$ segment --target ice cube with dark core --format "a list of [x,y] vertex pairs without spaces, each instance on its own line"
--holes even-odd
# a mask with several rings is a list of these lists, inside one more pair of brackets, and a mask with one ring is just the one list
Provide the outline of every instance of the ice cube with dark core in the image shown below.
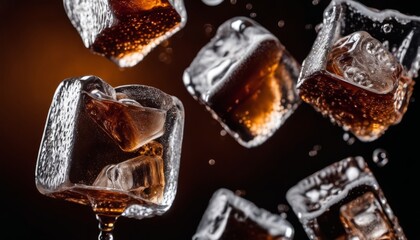
[[361,141],[373,141],[382,136],[389,127],[400,122],[408,108],[415,83],[413,79],[417,77],[420,66],[420,17],[403,14],[393,9],[379,10],[365,6],[355,1],[347,0],[333,0],[324,11],[324,18],[316,39],[310,52],[303,62],[297,86],[299,96],[334,123],[353,134]]
[[300,65],[273,34],[258,23],[246,17],[236,17],[229,19],[219,26],[215,36],[201,49],[184,73],[183,77],[184,83],[188,91],[196,100],[207,108],[212,115],[232,137],[245,147],[254,147],[262,144],[270,138],[294,111],[298,107],[300,100],[295,90],[296,83],[300,69]]

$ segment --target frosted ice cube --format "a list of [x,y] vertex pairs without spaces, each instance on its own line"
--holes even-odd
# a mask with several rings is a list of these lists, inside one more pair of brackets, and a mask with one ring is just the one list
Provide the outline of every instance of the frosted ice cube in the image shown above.
[[236,195],[228,189],[221,188],[214,193],[204,214],[200,222],[196,232],[192,239],[195,240],[233,240],[252,239],[261,240],[265,239],[288,240],[293,239],[294,235],[294,230],[291,224],[283,217],[269,212],[256,206],[251,202],[243,198]]
[[300,70],[300,66],[273,34],[251,19],[244,17],[234,17],[220,25],[215,36],[200,50],[190,65],[184,72],[183,80],[188,91],[195,99],[205,106],[226,130],[231,135],[242,145],[246,147],[258,146],[270,138],[299,105],[300,100],[295,91],[295,86]]
[[[39,152],[35,173],[37,189],[43,194],[83,204],[90,204],[92,199],[96,201],[125,201],[126,207],[123,216],[138,218],[162,214],[168,210],[174,199],[176,192],[183,133],[184,115],[183,105],[178,99],[152,87],[141,85],[127,85],[114,88],[96,76],[86,76],[79,78],[70,78],[63,81],[56,90],[49,112]],[[124,151],[111,135],[92,118],[89,106],[90,101],[86,101],[86,96],[93,92],[101,92],[104,98],[100,100],[95,99],[95,104],[102,104],[102,100],[109,98],[112,104],[108,105],[120,109],[129,108],[129,113],[134,107],[150,108],[150,111],[166,112],[158,116],[165,116],[163,133],[150,139],[154,139],[134,150]],[[123,188],[116,188],[96,179],[110,166],[118,166],[119,171],[130,174],[123,177],[134,180],[133,188],[143,184],[147,185],[148,178],[157,179],[150,175],[145,178],[140,178],[139,171],[145,166],[144,171],[148,174],[155,170],[163,173],[163,178],[158,177],[157,183],[164,181],[161,197],[147,196],[148,191],[137,192],[127,186]],[[122,115],[130,118],[130,123],[145,120],[141,115],[133,114]],[[131,170],[124,162],[136,162],[132,159],[143,159]],[[114,97],[118,99],[123,95],[122,102],[114,102]],[[154,159],[156,167],[144,165],[144,163],[152,164]],[[132,139],[136,141],[139,137],[135,135]],[[158,158],[162,158],[163,163],[159,163]]]
[[382,10],[367,7],[355,1],[347,0],[332,0],[329,6],[325,9],[323,23],[311,50],[303,63],[297,86],[298,93],[301,98],[346,131],[351,131],[360,141],[372,141],[382,136],[389,127],[400,122],[407,109],[412,94],[414,82],[413,78],[417,77],[420,66],[420,17],[406,15],[392,9]]
[[65,10],[74,27],[77,29],[83,41],[84,45],[92,51],[106,57],[114,62],[121,67],[132,67],[142,60],[150,51],[163,41],[167,39],[184,27],[187,17],[184,5],[183,0],[160,0],[154,1],[150,0],[140,1],[128,0],[124,1],[114,0],[63,0]]
[[[383,219],[389,227],[387,229],[390,239],[394,239],[405,240],[406,238],[401,227],[397,219],[389,205],[378,183],[362,157],[349,157],[328,166],[303,179],[298,183],[287,191],[286,198],[290,205],[302,224],[309,238],[318,240],[329,239],[353,239],[354,233],[350,231],[347,221],[358,221],[357,217],[361,217],[361,215],[357,216],[356,212],[361,213],[361,206],[371,206],[374,200],[375,211],[379,211],[385,215]],[[381,226],[374,226],[381,229],[383,222],[377,221]],[[350,212],[356,213],[350,217]],[[362,228],[360,221],[358,228]],[[365,198],[370,195],[372,198]]]

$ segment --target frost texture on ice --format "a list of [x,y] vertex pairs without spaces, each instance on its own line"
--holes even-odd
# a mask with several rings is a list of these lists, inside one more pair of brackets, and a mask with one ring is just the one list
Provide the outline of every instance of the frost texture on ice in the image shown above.
[[[81,193],[77,200],[71,194],[68,200],[89,204],[82,192],[87,191],[115,191],[126,194],[145,205],[130,204],[123,215],[128,217],[139,218],[162,214],[169,209],[176,195],[184,122],[184,111],[182,103],[175,97],[167,94],[158,89],[149,86],[139,85],[127,85],[114,88],[96,76],[88,76],[79,78],[72,78],[64,80],[57,89],[50,108],[41,143],[35,171],[35,180],[37,189],[43,194],[53,197],[61,197],[71,193]],[[101,92],[103,96],[113,97],[124,96],[121,100],[123,104],[115,109],[136,107],[140,106],[165,112],[163,128],[162,134],[156,135],[148,142],[135,150],[124,151],[107,132],[92,119],[85,102],[86,93]],[[112,171],[125,174],[121,179],[110,183],[101,178],[106,172],[107,168],[110,175]],[[134,122],[143,120],[135,115],[124,115]],[[97,104],[106,104],[109,99],[105,98],[107,101],[101,102],[99,98]],[[145,187],[152,187],[144,192]],[[111,107],[117,106],[112,102]]]
[[317,38],[308,57],[303,62],[301,75],[308,76],[318,71],[325,69],[326,59],[329,50],[334,43],[341,37],[349,35],[357,31],[366,31],[374,38],[380,41],[398,60],[402,64],[409,78],[417,78],[420,65],[420,17],[403,14],[396,10],[390,9],[380,10],[368,7],[356,1],[348,0],[332,0],[328,7],[324,10],[324,17],[321,29],[318,33]]
[[235,226],[229,226],[228,222],[230,217],[236,218],[236,221],[245,223],[248,219],[253,222],[252,226],[248,226],[242,231],[256,231],[256,228],[260,228],[267,232],[270,235],[263,238],[275,239],[290,240],[294,238],[294,227],[282,216],[273,214],[261,208],[259,208],[253,203],[241,197],[236,195],[232,191],[222,188],[215,192],[209,202],[209,204],[200,222],[196,232],[192,239],[195,240],[208,240],[227,239],[223,234],[228,231],[235,231],[237,236],[247,236],[246,234],[238,233]]
[[[296,185],[289,189],[286,194],[286,199],[291,206],[294,212],[298,217],[310,239],[324,239],[322,236],[326,237],[325,239],[330,239],[337,236],[328,235],[330,231],[338,228],[335,224],[339,223],[339,228],[344,228],[343,224],[339,218],[339,213],[330,212],[339,207],[345,208],[350,206],[345,204],[355,195],[360,194],[359,191],[363,191],[374,194],[375,198],[380,204],[381,211],[389,221],[390,231],[396,239],[402,240],[406,239],[397,219],[387,201],[376,179],[361,156],[349,157],[328,166],[299,181]],[[359,202],[359,209],[362,204],[370,205],[369,202]],[[347,213],[347,217],[349,209],[344,209]],[[355,199],[361,199],[361,197]]]
[[235,17],[226,21],[219,26],[216,34],[198,53],[189,66],[184,72],[183,79],[185,86],[190,94],[210,111],[212,115],[225,129],[231,135],[242,145],[246,147],[255,147],[269,139],[298,106],[300,102],[296,92],[295,87],[300,70],[300,65],[288,52],[278,39],[266,29],[253,20],[245,17]]
[[63,0],[64,8],[72,24],[79,33],[85,46],[95,53],[106,57],[112,61],[120,67],[131,67],[137,64],[151,51],[158,45],[179,31],[185,26],[187,18],[186,10],[184,6],[183,0],[136,1],[102,0]]

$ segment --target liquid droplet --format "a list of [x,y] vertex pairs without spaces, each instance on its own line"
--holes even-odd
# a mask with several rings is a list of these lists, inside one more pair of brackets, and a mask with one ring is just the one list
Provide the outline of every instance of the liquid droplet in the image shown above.
[[253,7],[254,6],[250,3],[247,3],[245,7],[246,7],[247,10],[251,10]]
[[215,165],[216,161],[214,159],[210,159],[208,162],[210,166],[211,166]]
[[235,190],[235,195],[242,197],[244,197],[246,195],[246,191],[244,190],[239,189]]
[[391,24],[385,23],[387,24],[382,25],[382,26],[381,28],[384,33],[390,33],[392,31],[393,25]]
[[320,1],[321,0],[312,0],[312,5],[318,5]]
[[352,145],[355,141],[355,138],[350,136],[350,134],[348,133],[344,133],[343,135],[343,139],[348,145]]
[[227,135],[227,131],[225,130],[221,130],[220,132],[220,136],[226,136]]
[[285,23],[285,21],[283,20],[279,20],[277,24],[279,28],[280,28],[284,27]]
[[374,163],[378,166],[380,167],[384,167],[389,161],[388,154],[386,150],[379,148],[377,150],[376,148],[373,152],[372,158]]
[[203,3],[209,6],[216,6],[222,3],[224,1],[222,0],[202,0]]
[[321,145],[314,145],[313,147],[309,152],[309,156],[312,157],[316,156],[321,149],[322,149]]

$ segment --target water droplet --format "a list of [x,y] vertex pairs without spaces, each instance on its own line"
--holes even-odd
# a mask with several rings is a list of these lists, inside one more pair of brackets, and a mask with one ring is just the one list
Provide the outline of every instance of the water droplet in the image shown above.
[[247,3],[245,6],[245,7],[247,10],[251,10],[253,7],[252,3]]
[[203,3],[209,6],[214,6],[218,5],[224,1],[222,0],[202,0]]
[[388,154],[386,150],[379,148],[377,150],[376,148],[373,152],[372,158],[374,163],[378,166],[381,167],[385,166],[389,161]]
[[312,5],[318,5],[320,1],[321,0],[312,0]]
[[280,28],[284,27],[285,23],[285,21],[283,20],[279,20],[277,24],[279,28]]
[[281,204],[283,203],[279,204],[278,203],[277,209],[279,213],[285,213],[289,211],[289,206],[285,204]]
[[227,131],[225,130],[221,130],[220,133],[221,136],[226,136],[227,135]]
[[215,165],[216,161],[214,159],[210,159],[208,162],[210,166],[211,164],[211,166]]
[[204,24],[203,29],[204,27],[204,32],[206,36],[211,36],[211,35],[213,32],[214,28],[212,24]]
[[307,24],[304,26],[305,30],[309,30],[313,28],[313,25],[311,24]]
[[230,0],[230,2],[233,6],[234,5],[237,3],[237,0]]
[[254,12],[252,12],[251,14],[250,12],[250,17],[253,18],[254,18],[258,15]]
[[346,132],[346,133],[343,134],[343,139],[348,145],[352,145],[355,141],[355,138],[350,136],[350,134]]
[[316,156],[321,149],[322,148],[321,145],[314,145],[312,149],[312,150],[309,151],[309,156],[312,157]]
[[393,27],[393,25],[388,23],[387,23],[383,25],[382,26],[381,28],[384,33],[390,33],[392,31]]

